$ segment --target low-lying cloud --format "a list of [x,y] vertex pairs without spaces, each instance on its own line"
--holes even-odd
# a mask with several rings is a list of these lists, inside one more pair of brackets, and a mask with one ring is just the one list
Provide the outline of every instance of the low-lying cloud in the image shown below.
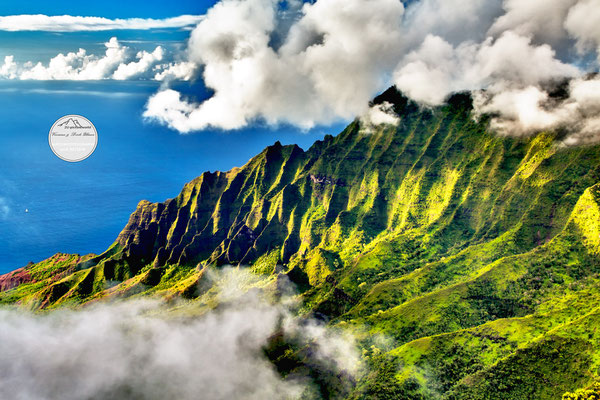
[[383,125],[388,125],[397,126],[401,121],[400,117],[395,112],[391,103],[385,101],[382,103],[373,105],[360,117],[361,125],[361,131],[364,133],[370,134],[375,131],[375,127]]
[[263,348],[274,333],[280,331],[315,347],[314,357],[336,367],[339,371],[351,375],[358,371],[358,355],[352,338],[331,330],[312,320],[301,321],[293,316],[288,301],[273,302],[266,300],[259,289],[247,291],[243,288],[253,277],[242,271],[228,269],[210,278],[220,292],[221,306],[199,317],[186,317],[166,311],[166,305],[155,301],[132,300],[111,304],[99,304],[76,311],[58,310],[43,314],[35,314],[13,309],[0,309],[0,397],[26,400],[127,398],[132,399],[296,399],[303,393],[313,393],[310,382],[301,376],[284,380],[276,371],[274,366],[264,355]]
[[[586,73],[598,68],[600,48],[600,5],[597,0],[520,1],[516,0],[421,0],[405,4],[398,0],[318,0],[314,2],[263,0],[223,0],[210,9],[192,32],[188,45],[186,62],[195,63],[205,85],[215,93],[203,102],[187,97],[166,87],[149,100],[144,115],[181,132],[188,132],[213,127],[228,129],[241,128],[258,119],[272,124],[289,123],[306,128],[368,113],[367,103],[377,93],[393,83],[414,100],[427,105],[440,105],[452,92],[469,90],[480,97],[478,112],[492,112],[496,115],[493,126],[505,133],[520,135],[568,124],[544,98],[549,95],[553,84],[565,78],[575,79],[573,89]],[[577,124],[570,142],[596,140],[592,120]],[[578,96],[571,95],[567,108],[579,110],[574,114],[590,119],[590,105],[577,104]],[[526,104],[530,110],[517,116],[511,98]]]
[[495,115],[491,120],[492,128],[504,135],[524,135],[546,130],[563,129],[570,133],[561,141],[565,145],[589,144],[598,142],[600,134],[600,78],[579,78],[568,81],[567,91],[568,95],[563,98],[553,98],[544,90],[532,85],[524,88],[507,89],[497,92],[492,91],[475,93],[475,107],[478,112]]

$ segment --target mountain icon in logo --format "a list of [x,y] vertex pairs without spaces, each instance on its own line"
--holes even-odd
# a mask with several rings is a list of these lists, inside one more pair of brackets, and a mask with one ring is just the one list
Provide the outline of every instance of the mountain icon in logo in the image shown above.
[[61,123],[56,126],[58,126],[66,128],[89,128],[89,126],[82,126],[77,119],[69,118],[68,120]]

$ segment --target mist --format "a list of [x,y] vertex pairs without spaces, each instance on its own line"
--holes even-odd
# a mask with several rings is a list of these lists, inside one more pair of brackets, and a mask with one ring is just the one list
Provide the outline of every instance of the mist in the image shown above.
[[79,309],[60,309],[39,314],[13,308],[0,309],[0,398],[31,400],[54,399],[70,400],[115,398],[127,399],[295,399],[304,393],[305,398],[318,397],[318,391],[306,377],[298,374],[284,380],[265,355],[264,348],[275,333],[281,332],[302,345],[311,345],[315,357],[341,374],[356,376],[360,364],[355,342],[351,335],[328,328],[316,320],[295,318],[293,310],[296,304],[291,295],[282,296],[276,302],[250,273],[232,268],[212,274],[210,292],[219,305],[215,307],[198,300],[198,307],[206,306],[210,310],[194,316],[187,315],[195,309],[191,303],[173,304],[155,300],[128,300],[111,303],[99,303]]

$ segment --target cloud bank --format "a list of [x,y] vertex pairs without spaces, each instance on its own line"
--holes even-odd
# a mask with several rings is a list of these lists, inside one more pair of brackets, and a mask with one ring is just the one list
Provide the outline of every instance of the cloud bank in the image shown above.
[[[539,130],[571,125],[574,115],[588,119],[594,107],[588,103],[596,101],[588,96],[584,106],[575,90],[582,91],[581,85],[595,85],[596,78],[583,79],[585,73],[597,69],[600,61],[600,3],[596,0],[423,0],[403,4],[400,0],[318,0],[314,2],[263,0],[223,0],[210,9],[192,32],[188,45],[186,61],[197,66],[205,85],[214,91],[212,97],[200,102],[165,87],[148,101],[145,116],[182,132],[188,132],[213,127],[228,129],[240,128],[258,119],[272,124],[289,123],[306,128],[368,113],[367,104],[374,95],[392,84],[423,105],[439,105],[453,91],[471,90],[478,98],[476,112],[495,112],[494,127],[508,134],[529,134]],[[573,79],[567,100],[554,104],[550,94],[554,85],[564,78]],[[591,133],[594,123],[587,121],[576,125]],[[516,112],[511,99],[524,105],[527,111]],[[579,129],[574,137],[591,137]]]
[[310,393],[310,382],[302,377],[283,380],[263,353],[263,348],[274,333],[281,329],[315,348],[315,359],[323,360],[348,374],[356,373],[358,356],[352,339],[322,326],[314,321],[301,322],[293,317],[288,304],[284,301],[273,303],[266,300],[259,291],[245,291],[241,289],[248,281],[256,278],[243,271],[227,270],[212,277],[219,287],[221,304],[218,308],[200,317],[191,318],[162,313],[165,305],[150,301],[128,301],[111,304],[100,304],[77,311],[57,310],[47,314],[32,314],[10,309],[0,309],[0,397],[33,400],[69,400],[114,398],[147,399],[281,399],[298,398],[301,393]]
[[0,16],[0,31],[39,31],[62,32],[95,31],[118,30],[141,30],[175,28],[184,28],[192,26],[198,23],[202,18],[202,16],[194,15],[183,15],[175,17],[162,19],[146,19],[140,18],[118,19],[111,19],[100,17],[63,15],[59,16],[51,16],[40,14],[33,15],[20,15]]
[[123,45],[115,36],[103,45],[106,49],[103,55],[88,54],[87,50],[80,48],[77,52],[61,53],[50,59],[48,64],[28,62],[21,64],[16,63],[12,55],[4,57],[4,61],[0,66],[0,78],[6,79],[31,80],[96,80],[109,79],[120,80],[145,79],[161,81],[178,80],[190,80],[195,76],[196,65],[186,61],[176,62],[166,62],[166,52],[161,46],[157,46],[152,52],[143,51],[133,52],[131,48]]

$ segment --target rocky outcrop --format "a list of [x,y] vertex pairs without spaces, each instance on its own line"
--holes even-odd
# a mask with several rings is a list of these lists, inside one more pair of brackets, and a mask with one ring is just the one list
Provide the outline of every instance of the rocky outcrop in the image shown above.
[[0,276],[0,291],[5,291],[13,288],[25,283],[31,282],[32,278],[31,274],[27,271],[27,267],[23,267],[8,273]]
[[344,182],[340,179],[334,179],[336,178],[320,175],[309,174],[309,179],[310,179],[312,183],[316,184],[327,185],[331,185],[346,186]]

